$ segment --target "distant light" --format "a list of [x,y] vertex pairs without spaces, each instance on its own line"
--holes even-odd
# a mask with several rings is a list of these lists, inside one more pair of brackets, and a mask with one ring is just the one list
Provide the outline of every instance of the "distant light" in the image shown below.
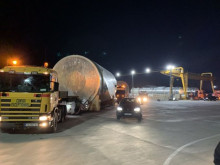
[[116,74],[116,77],[120,77],[120,73],[118,71]]
[[135,70],[132,70],[131,73],[133,75],[136,73]]
[[216,87],[218,86],[214,85],[214,89],[218,88]]
[[150,68],[146,68],[145,72],[146,70],[146,73],[150,73],[151,71],[151,69]]
[[175,66],[173,65],[168,65],[167,68],[169,70],[171,70],[175,68]]

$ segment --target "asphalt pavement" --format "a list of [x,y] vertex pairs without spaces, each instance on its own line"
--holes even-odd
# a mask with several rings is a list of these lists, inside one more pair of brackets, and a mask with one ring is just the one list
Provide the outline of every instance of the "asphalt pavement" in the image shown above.
[[13,133],[0,133],[0,164],[7,165],[21,164],[26,165],[50,164],[65,165],[73,164],[80,165],[122,165],[138,164],[157,165],[213,165],[213,155],[215,147],[220,140],[220,101],[155,101],[150,101],[146,104],[142,105],[143,119],[141,123],[134,119],[128,118],[117,121],[115,115],[116,107],[109,107],[99,112],[92,112],[86,113],[76,116],[69,115],[67,119],[64,123],[59,124],[58,132],[53,134],[42,133],[27,131],[20,131]]

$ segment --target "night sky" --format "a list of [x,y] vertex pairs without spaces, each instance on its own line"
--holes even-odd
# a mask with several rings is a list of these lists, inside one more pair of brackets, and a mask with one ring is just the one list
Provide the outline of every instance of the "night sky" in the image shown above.
[[[154,0],[136,1],[129,0],[107,1],[103,0],[59,1],[23,0],[0,0],[0,67],[6,65],[7,58],[12,57],[19,57],[24,65],[42,65],[44,61],[48,61],[51,68],[60,59],[68,55],[75,54],[83,55],[96,62],[114,74],[119,71],[123,74],[129,74],[132,68],[139,72],[144,72],[145,67],[149,67],[153,70],[161,70],[165,68],[167,64],[173,64],[184,67],[186,71],[198,73],[207,72],[213,72],[217,80],[215,84],[220,87],[220,4],[219,0],[183,0],[167,1],[163,0],[159,1]],[[135,76],[135,86],[162,85],[169,85],[168,77],[155,73],[150,75],[141,75]],[[130,76],[120,78],[130,83],[131,79]],[[190,86],[196,85],[192,83]]]

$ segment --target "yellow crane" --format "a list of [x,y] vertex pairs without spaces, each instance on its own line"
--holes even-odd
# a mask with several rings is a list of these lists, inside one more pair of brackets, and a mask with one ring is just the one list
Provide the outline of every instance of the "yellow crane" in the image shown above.
[[170,90],[172,90],[174,80],[174,76],[175,77],[181,78],[183,89],[184,95],[183,99],[186,99],[187,95],[188,83],[188,79],[199,80],[200,80],[200,90],[202,90],[203,81],[210,81],[212,90],[214,94],[214,83],[213,85],[214,78],[212,73],[210,72],[198,74],[194,73],[184,72],[184,68],[182,67],[176,67],[176,68],[168,70],[160,71],[160,73],[171,77]]

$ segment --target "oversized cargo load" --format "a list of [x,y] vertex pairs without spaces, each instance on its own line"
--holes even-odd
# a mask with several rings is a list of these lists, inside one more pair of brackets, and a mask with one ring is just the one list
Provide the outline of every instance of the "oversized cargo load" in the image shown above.
[[92,61],[85,57],[78,55],[72,55],[65,57],[56,63],[53,69],[58,72],[59,88],[60,91],[68,91],[68,96],[77,96],[85,102],[88,101],[90,105],[90,110],[100,110],[100,105],[103,105],[113,103],[115,98],[115,94],[117,83],[114,75],[96,63]]

